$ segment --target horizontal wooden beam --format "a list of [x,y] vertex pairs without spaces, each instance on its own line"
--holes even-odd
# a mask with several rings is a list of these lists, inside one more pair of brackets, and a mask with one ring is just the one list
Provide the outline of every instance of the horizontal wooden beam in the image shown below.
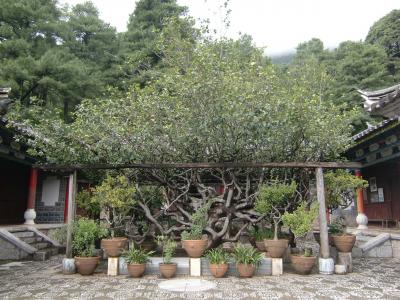
[[340,169],[359,169],[362,167],[361,163],[355,162],[263,162],[232,162],[210,163],[205,162],[203,163],[137,163],[115,164],[75,164],[67,165],[49,164],[35,165],[35,167],[45,170],[89,170],[112,169],[172,169],[176,168],[180,169],[201,168],[199,169],[216,168],[317,168]]

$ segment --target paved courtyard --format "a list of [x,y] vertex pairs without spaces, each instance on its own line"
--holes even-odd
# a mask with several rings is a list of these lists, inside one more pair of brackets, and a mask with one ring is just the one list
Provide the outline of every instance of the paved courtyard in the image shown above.
[[62,276],[60,263],[63,257],[59,256],[45,262],[24,262],[18,265],[7,267],[0,265],[0,299],[152,299],[259,299],[400,299],[400,259],[357,259],[354,263],[354,273],[345,276],[337,275],[325,276],[317,274],[306,276],[300,276],[288,271],[283,276],[277,277],[268,276],[249,279],[242,279],[234,277],[219,279],[204,277],[216,284],[216,288],[201,292],[170,292],[159,288],[158,284],[166,280],[154,276],[147,276],[141,279],[133,279],[126,276],[110,277],[100,271],[93,276],[85,277],[77,275]]

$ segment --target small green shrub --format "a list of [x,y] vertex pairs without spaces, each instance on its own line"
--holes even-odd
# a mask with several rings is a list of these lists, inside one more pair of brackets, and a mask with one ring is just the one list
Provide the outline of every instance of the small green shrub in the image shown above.
[[309,257],[313,256],[313,252],[311,248],[305,248],[304,250],[304,254],[303,256],[305,257]]
[[58,242],[61,245],[66,245],[67,237],[68,226],[66,225],[64,225],[60,227],[53,230],[49,231],[49,237],[54,240]]
[[171,263],[173,255],[175,252],[177,246],[176,242],[169,238],[165,236],[157,236],[156,241],[157,239],[157,244],[162,247],[162,250],[163,262],[167,264]]
[[210,264],[224,264],[228,263],[230,256],[230,254],[223,249],[221,248],[215,248],[207,251],[206,250],[205,256],[209,261]]
[[106,212],[105,217],[109,227],[111,237],[120,236],[124,235],[124,220],[125,218],[133,208],[136,203],[135,195],[136,191],[134,185],[130,182],[126,176],[121,175],[115,178],[108,175],[101,184],[92,189],[93,194],[91,202],[95,205],[97,205]]
[[336,235],[343,235],[345,232],[346,226],[345,226],[343,221],[339,219],[334,222],[331,223],[328,228],[328,232],[331,234]]
[[96,222],[92,220],[85,218],[80,218],[74,223],[73,228],[73,233],[72,248],[74,256],[85,257],[89,257],[94,256],[95,246],[96,240],[100,239],[106,235],[107,231]]
[[122,256],[123,256],[128,264],[143,264],[149,261],[150,256],[155,253],[153,252],[155,251],[150,251],[148,252],[138,248],[133,247],[133,248],[123,252]]
[[234,247],[232,255],[236,262],[236,263],[245,264],[249,264],[258,266],[261,262],[263,258],[262,253],[251,247],[247,247],[241,244],[238,244]]
[[274,233],[272,229],[268,228],[260,228],[253,226],[251,228],[250,226],[249,232],[250,236],[254,238],[256,240],[254,241],[260,242],[264,240],[265,239],[273,239],[274,235]]
[[308,233],[308,232],[312,230],[312,226],[318,214],[318,205],[314,205],[308,210],[305,202],[303,202],[295,211],[291,213],[285,212],[282,218],[283,224],[291,229],[296,237],[301,237]]
[[193,224],[190,230],[181,232],[181,239],[184,240],[201,240],[202,238],[202,234],[203,230],[207,225],[207,220],[208,212],[211,207],[214,201],[210,200],[209,201],[202,205],[192,216],[192,222]]
[[86,190],[81,190],[83,191],[78,192],[76,197],[76,201],[77,207],[83,209],[87,214],[89,218],[91,218],[95,219],[99,217],[101,209],[98,201],[92,201],[92,197],[90,191]]

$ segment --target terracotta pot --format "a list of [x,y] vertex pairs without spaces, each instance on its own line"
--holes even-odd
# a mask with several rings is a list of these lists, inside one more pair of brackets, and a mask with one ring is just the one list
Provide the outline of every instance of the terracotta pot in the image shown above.
[[[320,244],[320,232],[318,231],[314,231],[316,232],[313,232],[314,237],[317,243]],[[334,245],[332,235],[328,233],[328,239],[329,245],[333,246]]]
[[236,266],[240,277],[249,278],[253,276],[255,271],[255,266],[251,264],[237,264]]
[[107,239],[102,239],[101,244],[102,247],[109,257],[119,257],[124,249],[126,248],[127,240],[127,238],[123,237],[119,237],[115,238]]
[[276,240],[264,240],[266,250],[267,250],[270,257],[273,258],[282,258],[288,246],[288,240],[284,239],[280,239]]
[[165,278],[170,278],[174,276],[176,272],[177,268],[177,264],[175,263],[160,263],[159,266],[160,271],[161,275]]
[[100,259],[99,255],[94,257],[75,257],[75,263],[77,270],[78,273],[82,275],[92,275],[94,272],[97,266]]
[[291,263],[296,272],[303,275],[306,275],[310,274],[315,264],[316,260],[316,256],[306,257],[305,256],[292,254],[290,257]]
[[207,246],[208,242],[208,240],[204,239],[200,240],[182,240],[182,246],[185,250],[190,258],[200,258],[203,254]]
[[344,235],[332,235],[334,246],[336,247],[339,252],[351,252],[356,240],[356,236],[351,234],[346,234]]
[[128,264],[127,266],[128,272],[131,277],[136,278],[140,277],[144,274],[146,266],[146,264]]
[[228,269],[228,264],[224,263],[226,264],[209,264],[209,267],[210,271],[215,278],[219,278],[223,277],[226,273]]
[[256,241],[255,243],[258,250],[262,252],[265,252],[266,250],[264,241]]

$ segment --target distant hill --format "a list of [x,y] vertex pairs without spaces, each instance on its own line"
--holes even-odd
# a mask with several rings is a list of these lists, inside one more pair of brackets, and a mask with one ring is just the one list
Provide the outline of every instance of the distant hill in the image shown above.
[[273,64],[282,65],[286,65],[291,63],[295,55],[295,53],[284,53],[286,54],[275,55],[270,57]]

